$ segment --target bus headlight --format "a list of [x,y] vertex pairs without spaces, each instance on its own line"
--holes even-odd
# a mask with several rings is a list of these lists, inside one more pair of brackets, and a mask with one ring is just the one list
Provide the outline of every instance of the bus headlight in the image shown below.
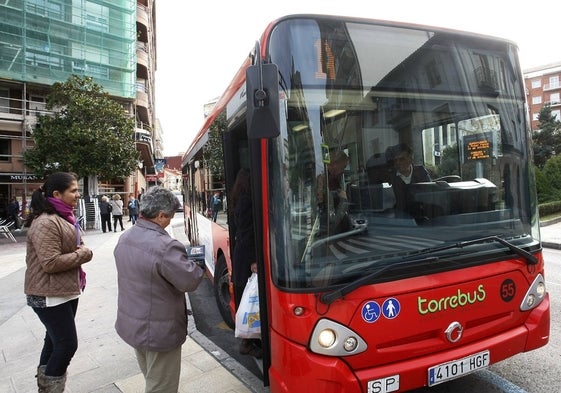
[[336,336],[334,331],[330,329],[325,329],[320,332],[318,338],[318,343],[321,347],[325,348],[329,348],[330,347],[334,344],[336,340]]
[[539,273],[525,295],[523,300],[520,306],[521,311],[527,311],[532,309],[538,306],[544,298],[546,294],[546,288],[544,279],[542,275]]
[[365,351],[367,348],[366,342],[357,334],[346,326],[327,319],[320,319],[316,325],[311,335],[309,347],[312,352],[329,356],[345,356],[354,355]]

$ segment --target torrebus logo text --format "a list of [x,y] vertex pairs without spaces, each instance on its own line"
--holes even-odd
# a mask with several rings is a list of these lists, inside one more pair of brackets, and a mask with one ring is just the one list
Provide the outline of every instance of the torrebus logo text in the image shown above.
[[465,293],[458,289],[456,294],[438,299],[428,299],[420,297],[418,299],[418,310],[420,314],[424,315],[428,313],[434,313],[465,306],[466,305],[484,301],[486,294],[483,284],[480,284],[477,289],[470,292]]

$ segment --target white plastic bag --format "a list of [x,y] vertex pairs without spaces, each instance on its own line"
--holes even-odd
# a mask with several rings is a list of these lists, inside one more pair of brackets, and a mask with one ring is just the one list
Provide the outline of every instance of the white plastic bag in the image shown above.
[[235,333],[235,337],[248,339],[251,338],[261,338],[261,330],[259,308],[259,301],[257,275],[256,273],[252,273],[246,285],[236,314]]

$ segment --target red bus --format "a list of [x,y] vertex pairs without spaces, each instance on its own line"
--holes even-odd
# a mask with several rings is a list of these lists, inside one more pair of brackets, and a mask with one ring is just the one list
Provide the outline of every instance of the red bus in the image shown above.
[[[550,304],[545,282],[525,92],[515,44],[503,39],[439,28],[375,20],[313,15],[292,15],[271,22],[211,112],[183,158],[186,233],[193,245],[205,244],[206,260],[223,318],[233,326],[231,272],[234,235],[226,201],[238,169],[249,168],[251,173],[263,347],[263,380],[272,392],[393,392],[440,384],[545,345],[549,340]],[[226,203],[216,222],[207,219],[208,200],[217,189]]]

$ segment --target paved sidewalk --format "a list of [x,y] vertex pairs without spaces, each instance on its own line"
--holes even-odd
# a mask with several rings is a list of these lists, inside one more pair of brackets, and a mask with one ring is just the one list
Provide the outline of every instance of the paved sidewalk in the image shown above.
[[561,217],[548,221],[540,223],[540,232],[543,246],[548,248],[552,248],[561,249]]
[[[88,281],[85,292],[81,297],[76,320],[79,339],[79,347],[68,369],[68,379],[65,393],[144,393],[144,379],[140,373],[133,350],[119,338],[115,331],[117,287],[113,251],[121,232],[102,233],[98,230],[90,230],[84,237],[85,242],[94,252],[94,259],[84,266]],[[25,234],[19,234],[16,244],[0,237],[0,286],[2,290],[0,297],[0,393],[27,393],[37,391],[35,373],[44,333],[44,328],[30,307],[25,305],[25,298],[22,292],[25,261]],[[180,392],[221,392],[228,393],[269,392],[263,386],[263,382],[196,330],[194,319],[189,320],[189,336],[183,347]],[[176,235],[179,240],[185,243],[181,220],[175,219],[167,230]]]

